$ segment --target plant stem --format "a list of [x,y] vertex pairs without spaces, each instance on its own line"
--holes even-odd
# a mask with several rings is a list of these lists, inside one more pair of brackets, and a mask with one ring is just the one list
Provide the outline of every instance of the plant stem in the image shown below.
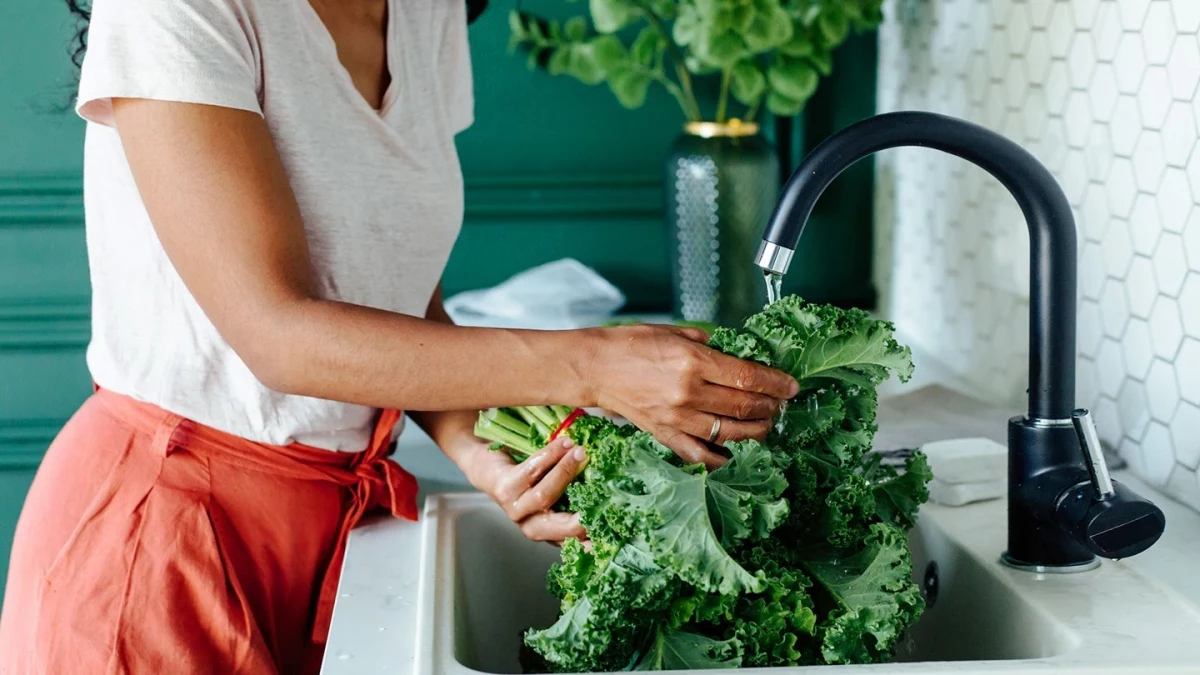
[[700,121],[702,117],[693,89],[690,75],[686,67],[686,62],[682,53],[674,42],[661,20],[650,8],[646,2],[638,2],[639,6],[647,20],[657,31],[665,41],[668,49],[671,53],[679,83],[680,94],[675,96],[679,101],[685,115],[692,121]]
[[689,101],[678,85],[660,73],[653,76],[655,80],[662,84],[667,90],[678,102],[689,121],[700,121],[698,109],[694,115],[689,107]]
[[728,101],[730,84],[731,80],[732,68],[726,68],[722,73],[716,120],[718,124],[726,122],[727,105]]
[[475,435],[490,441],[497,442],[529,456],[539,450],[526,438],[489,420],[481,418],[476,424],[474,430]]
[[702,115],[692,87],[691,79],[685,64],[681,61],[676,61],[675,66],[686,100],[691,106],[690,114],[685,107],[685,114],[689,115],[691,121],[701,121]]
[[482,418],[494,424],[527,438],[531,436],[532,432],[532,428],[527,424],[502,408],[493,408],[482,413]]
[[510,409],[523,419],[525,422],[538,431],[541,436],[546,437],[553,431],[526,407],[514,407]]
[[531,415],[535,417],[544,425],[552,431],[562,420],[557,417],[549,406],[527,406],[522,408]]
[[750,122],[754,121],[759,111],[759,108],[766,95],[762,94],[753,104],[749,106],[745,115],[746,121]]

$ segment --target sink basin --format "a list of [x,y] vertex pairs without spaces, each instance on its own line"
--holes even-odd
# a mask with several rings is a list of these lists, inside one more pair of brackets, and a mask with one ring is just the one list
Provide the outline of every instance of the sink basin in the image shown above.
[[[902,642],[895,664],[839,667],[839,672],[903,673],[928,672],[1127,672],[1200,673],[1200,609],[1126,562],[1106,562],[1093,572],[1064,575],[1041,575],[1009,569],[998,562],[1005,535],[1005,502],[999,500],[954,508],[927,504],[911,537],[915,579],[925,587],[932,604]],[[545,591],[545,573],[558,557],[558,549],[526,540],[495,504],[480,494],[433,495],[425,503],[414,666],[416,675],[464,675],[470,673],[517,673],[521,635],[528,626],[547,626],[557,615],[557,601]],[[754,669],[756,673],[808,673],[815,668]]]

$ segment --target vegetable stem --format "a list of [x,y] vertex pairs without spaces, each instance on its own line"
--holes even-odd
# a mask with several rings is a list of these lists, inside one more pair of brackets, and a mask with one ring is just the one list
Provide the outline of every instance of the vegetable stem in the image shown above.
[[533,413],[529,407],[519,407],[510,408],[515,412],[527,423],[540,433],[544,437],[549,435],[553,430],[544,423]]
[[510,430],[482,416],[475,425],[474,433],[481,438],[503,444],[526,455],[530,455],[539,450],[528,438]]
[[504,409],[497,408],[487,410],[484,414],[487,421],[527,438],[531,435],[532,427],[511,414]]
[[528,406],[523,408],[528,413],[539,420],[548,430],[547,434],[552,433],[555,428],[560,424],[562,420],[557,418],[549,406]]

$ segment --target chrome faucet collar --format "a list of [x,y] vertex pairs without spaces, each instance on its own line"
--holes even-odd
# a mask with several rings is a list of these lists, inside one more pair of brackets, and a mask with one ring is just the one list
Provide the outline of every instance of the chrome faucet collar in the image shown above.
[[764,240],[760,244],[754,263],[766,272],[781,275],[787,273],[795,250]]

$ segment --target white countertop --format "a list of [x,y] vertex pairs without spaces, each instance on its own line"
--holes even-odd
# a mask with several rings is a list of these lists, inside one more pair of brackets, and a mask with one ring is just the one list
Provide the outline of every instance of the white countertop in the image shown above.
[[[411,660],[400,655],[413,653],[414,628],[421,524],[374,516],[351,533],[322,672],[326,675],[373,673],[409,674],[412,669]],[[945,390],[927,389],[881,402],[877,448],[910,447],[933,440],[969,436],[988,436],[1004,442],[1006,412],[996,409],[985,409]],[[1161,494],[1122,470],[1113,475],[1156,502],[1164,511],[1169,526],[1160,542],[1148,551],[1122,563],[1137,566],[1200,605],[1200,582],[1195,575],[1195,561],[1200,559],[1200,514]],[[464,477],[417,427],[410,425],[402,437],[395,458],[420,479],[423,493],[469,490]],[[889,390],[892,396],[910,390],[906,388]]]

